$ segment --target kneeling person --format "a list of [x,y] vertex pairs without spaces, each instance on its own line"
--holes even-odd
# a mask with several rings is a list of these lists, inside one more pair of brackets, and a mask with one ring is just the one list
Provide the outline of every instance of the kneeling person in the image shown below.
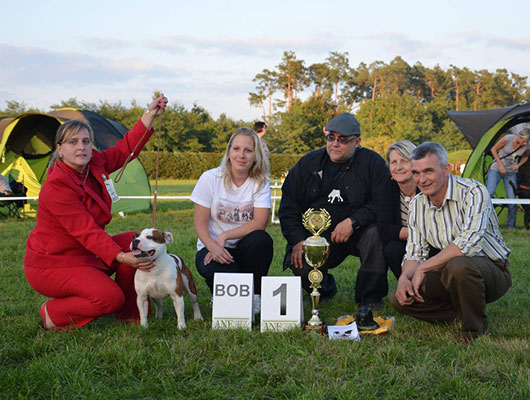
[[195,203],[194,214],[194,222],[198,236],[196,262],[197,270],[205,279],[211,291],[213,290],[214,276],[215,272],[232,273],[252,273],[254,277],[255,305],[255,312],[259,311],[261,288],[261,278],[267,275],[273,255],[273,240],[265,230],[269,219],[271,202],[268,159],[264,157],[258,136],[252,129],[240,128],[231,136],[220,167],[207,171],[202,174],[191,195],[191,200]]
[[358,304],[366,304],[379,309],[383,306],[382,300],[387,294],[386,268],[382,245],[375,225],[377,212],[383,207],[388,207],[382,199],[388,196],[390,189],[389,172],[383,159],[376,152],[360,147],[360,125],[353,115],[345,113],[333,118],[324,129],[328,131],[326,148],[318,149],[307,154],[291,169],[283,185],[279,214],[282,232],[288,242],[284,262],[284,268],[290,268],[296,276],[302,276],[302,286],[306,291],[310,291],[308,274],[312,269],[306,262],[303,256],[302,242],[312,234],[305,229],[302,223],[302,215],[308,208],[325,209],[331,216],[331,227],[322,234],[330,243],[330,254],[328,260],[320,269],[324,276],[320,292],[323,299],[333,297],[337,290],[335,280],[328,270],[337,266],[349,255],[360,257],[361,263],[356,282],[355,299]]
[[488,332],[486,303],[492,302],[503,296],[512,284],[507,260],[510,253],[500,232],[499,222],[486,188],[476,181],[450,175],[450,167],[445,149],[439,143],[427,142],[417,147],[411,155],[413,177],[421,193],[411,201],[409,209],[409,234],[401,272],[396,291],[390,294],[390,302],[397,311],[430,322],[450,322],[459,316],[462,322],[462,337],[467,340]]

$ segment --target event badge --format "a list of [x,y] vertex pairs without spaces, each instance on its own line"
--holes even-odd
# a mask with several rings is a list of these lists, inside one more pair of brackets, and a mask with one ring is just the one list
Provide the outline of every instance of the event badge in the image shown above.
[[102,174],[102,178],[104,179],[104,182],[106,189],[110,196],[113,203],[117,202],[119,199],[119,197],[116,192],[113,181],[110,177],[108,178],[105,177],[105,174]]

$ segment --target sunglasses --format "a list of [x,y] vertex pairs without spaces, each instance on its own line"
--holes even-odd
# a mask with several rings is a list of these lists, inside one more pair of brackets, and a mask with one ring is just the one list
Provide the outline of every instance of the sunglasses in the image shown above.
[[357,139],[358,137],[359,136],[354,136],[351,138],[349,138],[345,136],[333,136],[329,134],[326,138],[327,142],[332,143],[336,141],[340,144],[346,144],[351,142]]

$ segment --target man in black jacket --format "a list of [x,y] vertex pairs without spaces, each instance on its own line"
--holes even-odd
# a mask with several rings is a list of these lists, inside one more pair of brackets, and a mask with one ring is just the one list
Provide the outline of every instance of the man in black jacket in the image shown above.
[[302,222],[302,214],[309,208],[326,209],[331,216],[331,227],[322,234],[330,243],[330,254],[326,262],[320,269],[324,276],[320,291],[322,299],[331,298],[336,294],[337,289],[334,277],[327,271],[337,266],[349,255],[358,256],[362,263],[356,279],[355,296],[356,303],[360,305],[366,304],[379,309],[383,306],[382,300],[388,290],[382,244],[375,225],[376,217],[381,207],[388,207],[382,199],[390,193],[388,169],[382,157],[376,153],[360,146],[360,125],[353,115],[344,113],[333,118],[324,129],[328,131],[326,148],[315,150],[304,156],[290,171],[283,185],[279,214],[282,231],[288,242],[284,262],[284,269],[290,268],[296,276],[302,276],[302,285],[306,291],[310,291],[308,275],[312,268],[305,261],[303,255],[302,242],[312,234],[304,228]]

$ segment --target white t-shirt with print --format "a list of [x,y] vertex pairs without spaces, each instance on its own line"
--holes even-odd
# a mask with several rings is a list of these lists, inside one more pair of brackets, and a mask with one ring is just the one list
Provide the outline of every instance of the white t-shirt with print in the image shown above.
[[[221,233],[238,227],[253,219],[253,212],[254,208],[271,208],[271,193],[268,179],[257,192],[257,183],[251,179],[247,179],[244,184],[238,187],[233,183],[231,190],[227,190],[224,183],[220,167],[206,171],[202,174],[193,191],[190,199],[197,204],[210,209],[209,232],[212,239],[216,240]],[[231,239],[226,241],[225,247],[234,248],[240,239]],[[196,245],[198,251],[205,247],[199,238]]]

